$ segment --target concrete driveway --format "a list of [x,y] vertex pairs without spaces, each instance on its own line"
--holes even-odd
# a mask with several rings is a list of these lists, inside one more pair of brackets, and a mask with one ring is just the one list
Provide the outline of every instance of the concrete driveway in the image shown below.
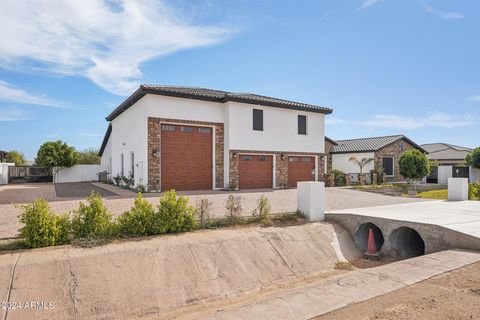
[[[197,193],[189,192],[181,193],[189,196],[191,204],[195,204],[199,199],[206,197],[213,203],[211,210],[211,214],[212,218],[219,218],[225,216],[225,203],[230,193],[242,197],[242,215],[247,216],[251,216],[256,207],[258,199],[261,195],[265,195],[270,200],[272,207],[272,213],[295,212],[297,208],[296,189],[278,190],[270,190],[254,190],[238,192],[210,191],[203,193]],[[326,188],[326,211],[335,210],[415,202],[423,201],[420,199],[393,197],[350,189],[338,188]],[[11,204],[0,204],[0,218],[2,222],[0,225],[0,239],[15,237],[21,225],[18,221],[18,216],[22,211]],[[130,209],[133,204],[135,194],[131,192],[108,185],[103,187],[114,193],[118,192],[118,196],[104,199],[106,205],[116,216]],[[51,202],[52,209],[57,213],[69,212],[77,208],[80,200],[70,200],[66,201],[55,201]],[[145,194],[145,198],[153,204],[158,204],[159,194]],[[48,193],[48,188],[39,188],[43,192]],[[36,197],[32,197],[31,201]],[[98,186],[101,184],[94,184]]]

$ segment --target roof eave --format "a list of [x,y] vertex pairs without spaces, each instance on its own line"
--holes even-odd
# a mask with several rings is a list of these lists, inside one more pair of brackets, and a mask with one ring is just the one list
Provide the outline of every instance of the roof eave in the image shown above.
[[101,147],[98,153],[98,156],[102,156],[104,151],[107,144],[112,131],[112,124],[110,123],[108,127],[103,140],[102,143]]

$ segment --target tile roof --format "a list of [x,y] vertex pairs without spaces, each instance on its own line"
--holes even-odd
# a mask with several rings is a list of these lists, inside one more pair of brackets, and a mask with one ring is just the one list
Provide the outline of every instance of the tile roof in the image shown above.
[[119,115],[130,107],[137,101],[147,94],[153,94],[169,96],[192,99],[210,101],[220,103],[224,103],[229,101],[268,106],[305,111],[328,114],[332,113],[332,109],[315,105],[292,101],[248,93],[237,93],[203,88],[193,87],[154,85],[142,85],[106,118],[109,122]]
[[431,160],[464,160],[467,155],[473,151],[473,149],[465,147],[444,143],[433,143],[429,144],[424,144],[420,146],[429,152],[428,157]]
[[426,151],[404,135],[391,135],[393,136],[372,137],[355,139],[343,140],[334,140],[338,143],[333,149],[332,153],[370,152],[374,152],[379,150],[399,140],[403,139],[422,151]]

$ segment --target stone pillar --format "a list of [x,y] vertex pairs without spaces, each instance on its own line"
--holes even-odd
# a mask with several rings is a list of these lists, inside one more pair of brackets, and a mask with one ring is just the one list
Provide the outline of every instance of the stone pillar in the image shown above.
[[359,185],[364,186],[365,184],[365,178],[364,174],[359,174],[358,177]]
[[372,175],[372,183],[373,185],[377,185],[378,181],[378,177],[377,173],[373,172]]
[[350,186],[351,184],[351,179],[349,174],[345,174],[345,184],[346,186]]
[[325,182],[297,182],[297,210],[306,216],[307,220],[311,222],[317,221],[321,221],[325,220]]
[[449,178],[448,181],[448,201],[463,201],[468,200],[468,178]]

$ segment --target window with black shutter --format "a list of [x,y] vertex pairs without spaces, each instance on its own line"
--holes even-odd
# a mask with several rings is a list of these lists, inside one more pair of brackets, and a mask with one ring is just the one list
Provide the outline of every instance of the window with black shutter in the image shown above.
[[298,115],[298,134],[301,135],[306,135],[307,133],[307,117],[304,115]]
[[253,130],[259,131],[263,131],[263,110],[257,109],[253,109]]
[[394,168],[393,157],[384,157],[383,160],[383,166],[384,172],[386,176],[393,176],[394,174]]

